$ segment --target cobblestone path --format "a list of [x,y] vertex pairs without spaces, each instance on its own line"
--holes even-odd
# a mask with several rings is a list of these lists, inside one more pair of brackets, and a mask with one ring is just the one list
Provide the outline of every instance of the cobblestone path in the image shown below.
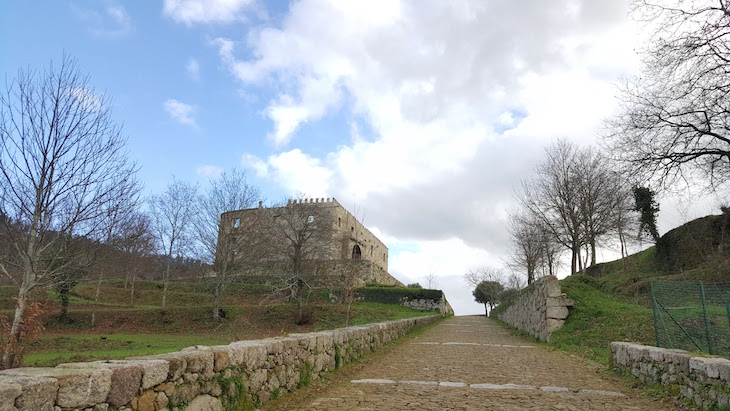
[[347,379],[320,387],[315,394],[301,395],[294,393],[269,405],[264,409],[339,410],[626,410],[666,410],[675,408],[671,402],[663,403],[632,394],[626,383],[602,368],[557,351],[550,351],[523,337],[515,336],[489,318],[472,316],[449,318],[419,335],[399,344],[353,372],[347,373]]

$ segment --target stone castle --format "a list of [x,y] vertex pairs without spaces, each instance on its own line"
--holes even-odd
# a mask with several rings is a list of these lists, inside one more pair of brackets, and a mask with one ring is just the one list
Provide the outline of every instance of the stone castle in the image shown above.
[[[404,285],[388,273],[388,248],[351,213],[344,208],[335,198],[290,199],[285,206],[264,208],[260,201],[257,208],[229,211],[221,215],[221,234],[229,230],[236,242],[236,254],[243,255],[252,251],[247,249],[249,237],[266,235],[261,231],[280,232],[273,224],[296,225],[295,222],[282,220],[297,218],[306,220],[302,222],[311,224],[319,233],[318,241],[321,246],[306,258],[317,260],[323,277],[331,277],[329,280],[322,278],[321,284],[336,282],[334,272],[343,270],[355,271],[358,285],[373,282],[392,285]],[[263,228],[249,229],[251,221],[265,221]],[[279,234],[272,236],[274,241],[279,243],[292,241]],[[272,254],[265,260],[270,261],[283,260],[281,255]],[[259,216],[266,213],[273,218],[263,219]]]

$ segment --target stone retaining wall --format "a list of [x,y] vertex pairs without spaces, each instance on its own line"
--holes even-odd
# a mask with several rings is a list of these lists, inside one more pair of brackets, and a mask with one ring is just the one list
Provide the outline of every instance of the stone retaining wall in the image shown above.
[[0,371],[0,411],[48,411],[71,410],[102,411],[113,409],[119,410],[152,411],[162,410],[209,411],[228,409],[241,402],[249,403],[250,408],[297,388],[402,336],[411,329],[432,323],[441,316],[429,316],[305,334],[292,334],[288,336],[261,340],[241,341],[222,346],[194,346],[172,353],[119,360],[62,364],[54,368],[22,368]]
[[569,308],[574,305],[573,301],[568,299],[566,294],[562,293],[558,279],[554,276],[546,276],[537,280],[521,291],[519,296],[507,307],[496,311],[497,318],[518,329],[527,332],[534,337],[544,341],[549,341],[552,333],[562,327],[569,314]]
[[715,407],[722,409],[730,409],[730,360],[724,358],[695,356],[684,350],[660,348],[625,342],[612,342],[610,347],[612,366],[615,371],[627,373],[646,383],[653,384],[660,384],[668,388],[670,392],[676,392],[678,396],[691,400],[699,407],[704,409]]
[[412,299],[404,298],[400,305],[421,311],[438,311],[443,315],[451,315],[454,313],[452,308],[443,294],[439,300],[431,299]]

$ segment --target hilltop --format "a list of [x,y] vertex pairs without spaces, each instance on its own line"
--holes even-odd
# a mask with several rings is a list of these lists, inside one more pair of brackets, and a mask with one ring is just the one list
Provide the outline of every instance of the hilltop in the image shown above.
[[613,341],[632,341],[654,346],[655,340],[650,285],[652,280],[673,281],[702,281],[706,283],[730,283],[730,223],[727,212],[722,215],[711,215],[693,220],[668,232],[660,238],[657,244],[624,259],[598,264],[589,268],[585,274],[576,274],[561,280],[562,291],[575,301],[575,305],[564,327],[553,335],[550,344],[608,365],[608,344]]

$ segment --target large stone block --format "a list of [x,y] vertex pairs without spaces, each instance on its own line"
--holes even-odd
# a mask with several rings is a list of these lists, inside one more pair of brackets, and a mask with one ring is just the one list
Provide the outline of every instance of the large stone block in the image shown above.
[[[229,346],[193,346],[182,349],[181,352],[188,352],[205,351],[212,354],[212,364],[208,369],[218,372],[226,368],[233,363],[232,354],[234,354],[234,350]],[[191,359],[186,357],[188,364],[188,368],[187,372],[201,372],[199,371],[191,371],[190,362],[191,364]],[[207,357],[204,361],[208,361]],[[207,364],[203,367],[206,368]]]
[[564,307],[548,307],[546,311],[546,314],[547,318],[552,319],[558,319],[562,320],[567,318],[569,314],[568,308]]
[[559,282],[556,277],[552,276],[547,276],[542,278],[544,286],[546,291],[547,297],[560,297],[562,293]]
[[18,384],[21,388],[21,394],[15,398],[15,402],[14,406],[19,411],[53,411],[56,399],[58,388],[58,381],[54,378],[36,376],[4,375],[0,372],[0,384]]
[[56,398],[56,405],[63,408],[86,408],[104,402],[110,391],[112,371],[108,369],[78,369],[56,368],[20,368],[1,371],[1,375],[14,375],[30,377],[44,377],[53,378],[58,381],[58,390]]
[[722,358],[702,357],[692,357],[689,361],[690,372],[695,372],[712,379],[720,379],[720,374],[722,369],[723,374],[727,375],[727,368],[730,367],[730,360]]
[[551,334],[559,329],[563,327],[565,321],[563,320],[548,318],[547,323],[546,330],[547,334]]
[[241,364],[248,370],[258,369],[264,366],[267,361],[267,346],[260,340],[255,341],[240,341],[229,344],[237,352],[235,355],[240,356],[242,360]]
[[200,395],[195,398],[190,402],[186,408],[186,411],[222,411],[223,409],[221,402],[216,398],[209,395]]
[[127,363],[123,362],[95,361],[97,362],[60,364],[58,368],[95,368],[108,369],[112,371],[111,382],[111,387],[105,402],[114,407],[118,408],[128,404],[141,388],[142,370],[140,366],[132,362]]
[[22,388],[20,384],[14,382],[8,381],[4,381],[0,380],[0,411],[17,411],[17,408],[15,406],[15,401],[22,393]]
[[168,374],[166,379],[170,381],[178,380],[186,371],[187,367],[187,362],[184,356],[177,352],[173,353],[170,353],[128,358],[130,360],[165,360],[168,364]]
[[169,372],[170,364],[168,361],[160,359],[154,359],[138,360],[129,359],[125,360],[113,360],[107,361],[108,363],[131,364],[140,367],[142,373],[141,384],[141,388],[145,390],[161,384],[166,381]]
[[190,350],[184,350],[175,354],[178,354],[185,358],[187,366],[185,373],[201,373],[212,372],[214,368],[214,354],[209,350],[201,350],[194,349]]

